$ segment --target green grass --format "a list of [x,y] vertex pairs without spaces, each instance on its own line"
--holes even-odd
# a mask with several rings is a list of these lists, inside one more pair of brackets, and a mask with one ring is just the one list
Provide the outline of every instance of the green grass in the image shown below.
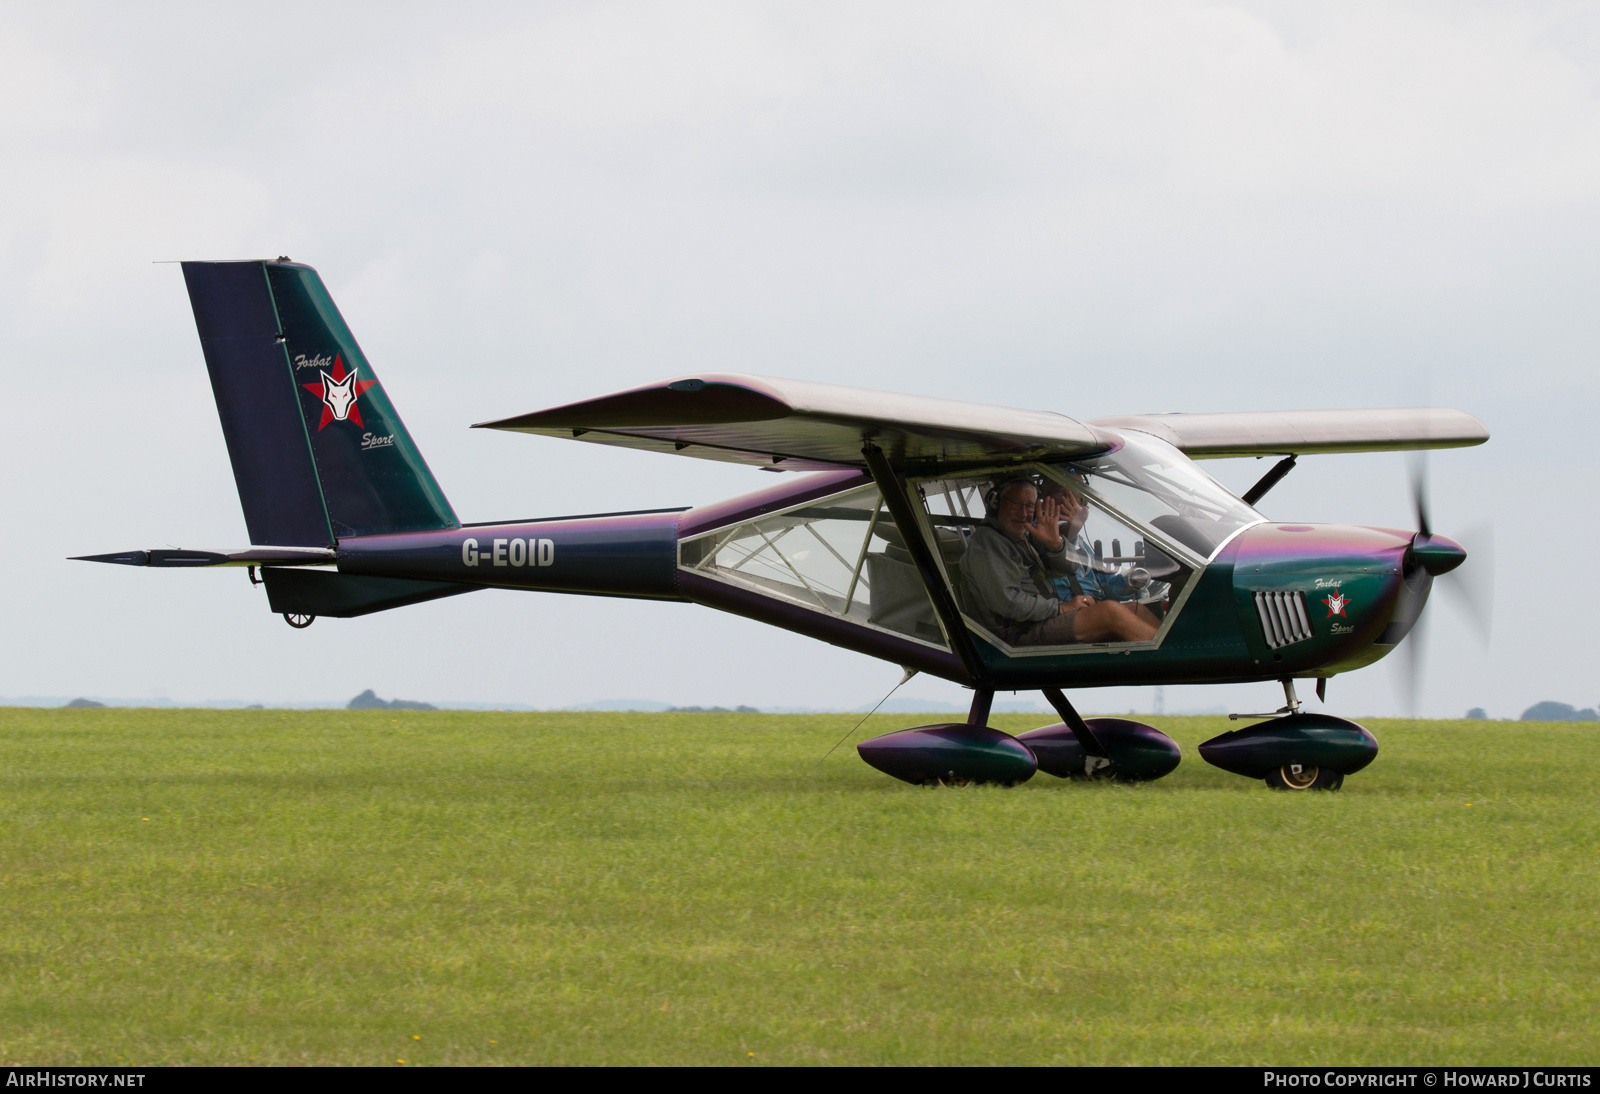
[[[1600,730],[1581,725],[1371,721],[1383,752],[1338,794],[1279,794],[1201,763],[1193,746],[1224,728],[1222,719],[1159,719],[1187,756],[1173,776],[1149,786],[1078,785],[1039,775],[1023,789],[916,790],[867,769],[847,746],[815,765],[853,719],[843,716],[538,714],[0,709],[0,1064],[327,1063],[910,1063],[1593,1064],[1600,1061]],[[1044,719],[1004,717],[995,724],[1017,732]],[[878,733],[914,720],[875,718]]]

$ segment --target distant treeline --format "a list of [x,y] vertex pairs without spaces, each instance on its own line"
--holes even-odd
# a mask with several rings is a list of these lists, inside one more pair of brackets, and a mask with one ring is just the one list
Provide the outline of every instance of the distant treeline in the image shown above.
[[[1529,708],[1522,713],[1520,720],[1535,721],[1583,722],[1600,720],[1600,714],[1593,708],[1578,709],[1568,704],[1552,701],[1543,701]],[[1483,708],[1473,708],[1466,713],[1465,718],[1472,720],[1487,720],[1488,716]]]
[[1593,708],[1577,709],[1568,704],[1551,701],[1545,701],[1536,704],[1523,712],[1520,720],[1543,721],[1591,721],[1600,720],[1600,714]]
[[436,706],[425,702],[397,699],[386,701],[377,697],[373,689],[367,689],[351,700],[347,705],[347,709],[356,710],[437,710]]
[[665,712],[719,713],[760,713],[760,709],[744,705],[740,705],[733,708],[728,708],[720,706],[705,707],[695,706],[669,706]]

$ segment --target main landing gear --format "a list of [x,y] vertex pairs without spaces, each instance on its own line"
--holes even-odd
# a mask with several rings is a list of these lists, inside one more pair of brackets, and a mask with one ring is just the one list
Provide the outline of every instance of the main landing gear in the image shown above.
[[1287,791],[1340,789],[1345,777],[1367,767],[1377,755],[1378,745],[1371,732],[1356,723],[1329,715],[1304,713],[1295,693],[1293,679],[1282,680],[1287,704],[1271,714],[1232,714],[1229,719],[1262,718],[1263,722],[1213,738],[1198,746],[1202,758],[1215,766],[1246,777],[1263,780],[1269,788]]
[[947,786],[980,783],[1015,785],[1028,781],[1038,769],[1060,778],[1093,778],[1132,782],[1158,779],[1176,768],[1182,756],[1177,744],[1154,727],[1120,717],[1083,720],[1058,689],[1044,689],[1044,694],[1064,720],[1014,737],[986,726],[993,697],[993,690],[976,690],[967,722],[930,725],[891,733],[858,744],[858,752],[868,764],[900,780],[926,786]]

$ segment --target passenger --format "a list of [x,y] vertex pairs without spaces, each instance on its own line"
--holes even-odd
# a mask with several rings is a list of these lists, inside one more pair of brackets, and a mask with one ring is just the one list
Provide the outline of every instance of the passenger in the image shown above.
[[1094,565],[1096,554],[1084,527],[1090,512],[1088,503],[1063,484],[1047,480],[1043,488],[1044,498],[1058,501],[1062,511],[1062,531],[1072,569],[1070,574],[1055,579],[1054,586],[1059,597],[1087,596],[1097,601],[1122,603],[1142,619],[1159,629],[1159,621],[1149,609],[1134,602],[1138,590],[1131,584],[1128,573],[1108,570]]
[[1039,499],[1037,486],[1029,479],[1019,478],[999,483],[993,493],[994,507],[973,535],[960,566],[970,609],[981,624],[1010,645],[1055,645],[1076,642],[1143,641],[1153,637],[1158,626],[1122,604],[1085,595],[1063,599],[1055,589],[1054,579],[1074,576],[1075,565],[1068,559],[1066,539],[1062,536],[1063,500],[1056,498]]

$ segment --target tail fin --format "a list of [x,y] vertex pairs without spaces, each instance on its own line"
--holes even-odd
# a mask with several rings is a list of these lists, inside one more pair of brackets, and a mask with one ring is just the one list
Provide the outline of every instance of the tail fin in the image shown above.
[[313,267],[280,261],[183,262],[183,269],[251,541],[276,546],[329,547],[341,537],[460,527],[455,515]]

